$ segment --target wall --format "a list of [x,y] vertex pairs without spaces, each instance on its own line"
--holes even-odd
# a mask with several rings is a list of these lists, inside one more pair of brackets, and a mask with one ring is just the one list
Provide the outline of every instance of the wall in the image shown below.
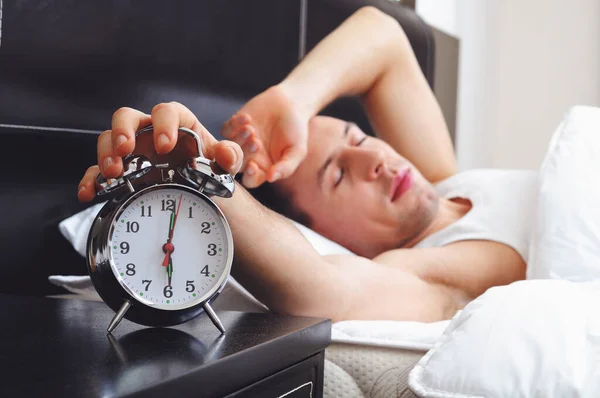
[[[524,2],[495,0],[476,0],[446,1],[441,9],[429,6],[430,0],[417,0],[417,9],[426,20],[443,23],[451,33],[460,39],[459,71],[458,82],[456,147],[460,169],[490,167],[538,169],[549,139],[567,109],[574,104],[600,105],[600,0],[575,0],[570,2],[554,0],[529,0]],[[450,19],[438,15],[444,8],[451,7]],[[431,15],[423,14],[428,8]]]

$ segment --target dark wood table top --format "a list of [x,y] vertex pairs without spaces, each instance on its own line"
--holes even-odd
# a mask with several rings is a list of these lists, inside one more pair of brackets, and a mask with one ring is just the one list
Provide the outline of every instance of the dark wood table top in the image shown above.
[[2,327],[0,331],[0,360],[2,364],[0,390],[1,397],[91,397],[136,396],[152,397],[223,396],[324,350],[331,340],[331,324],[329,320],[304,317],[290,317],[268,314],[225,312],[218,313],[227,331],[223,336],[204,314],[185,324],[169,328],[146,328],[124,320],[111,335],[107,335],[106,328],[114,314],[103,302],[0,295]]

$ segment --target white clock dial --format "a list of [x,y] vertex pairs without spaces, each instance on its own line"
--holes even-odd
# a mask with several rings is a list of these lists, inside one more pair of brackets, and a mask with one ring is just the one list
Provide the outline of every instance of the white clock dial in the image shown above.
[[228,275],[231,265],[233,250],[230,230],[224,218],[216,206],[191,190],[173,187],[144,189],[141,195],[134,196],[117,215],[113,222],[110,233],[111,267],[117,279],[129,294],[142,303],[158,309],[175,310],[191,307],[207,299],[221,286]]

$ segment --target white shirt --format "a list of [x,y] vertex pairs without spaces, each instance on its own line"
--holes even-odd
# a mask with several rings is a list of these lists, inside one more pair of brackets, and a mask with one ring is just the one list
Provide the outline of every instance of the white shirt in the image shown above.
[[462,198],[470,200],[472,204],[471,210],[456,222],[422,240],[414,247],[437,247],[447,245],[454,242],[468,240],[485,240],[498,242],[509,246],[516,250],[527,263],[528,257],[530,236],[535,219],[538,192],[539,176],[537,172],[526,170],[481,169],[461,172],[439,183],[435,187],[440,196],[448,199],[457,198]]

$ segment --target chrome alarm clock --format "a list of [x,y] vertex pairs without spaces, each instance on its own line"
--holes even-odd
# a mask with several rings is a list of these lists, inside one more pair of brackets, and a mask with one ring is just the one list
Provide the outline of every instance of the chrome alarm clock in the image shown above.
[[123,158],[124,173],[121,177],[107,180],[100,175],[96,178],[97,194],[113,196],[100,211],[92,224],[87,243],[87,266],[93,285],[104,302],[116,312],[107,330],[111,333],[123,318],[147,326],[170,326],[185,322],[205,312],[221,332],[226,332],[211,305],[225,285],[230,274],[234,251],[232,234],[228,222],[219,207],[211,200],[211,196],[232,197],[235,185],[233,177],[222,170],[213,162],[203,156],[200,138],[194,131],[180,127],[178,145],[169,155],[160,155],[155,152],[152,140],[153,127],[149,126],[136,132],[136,148],[131,155]]

